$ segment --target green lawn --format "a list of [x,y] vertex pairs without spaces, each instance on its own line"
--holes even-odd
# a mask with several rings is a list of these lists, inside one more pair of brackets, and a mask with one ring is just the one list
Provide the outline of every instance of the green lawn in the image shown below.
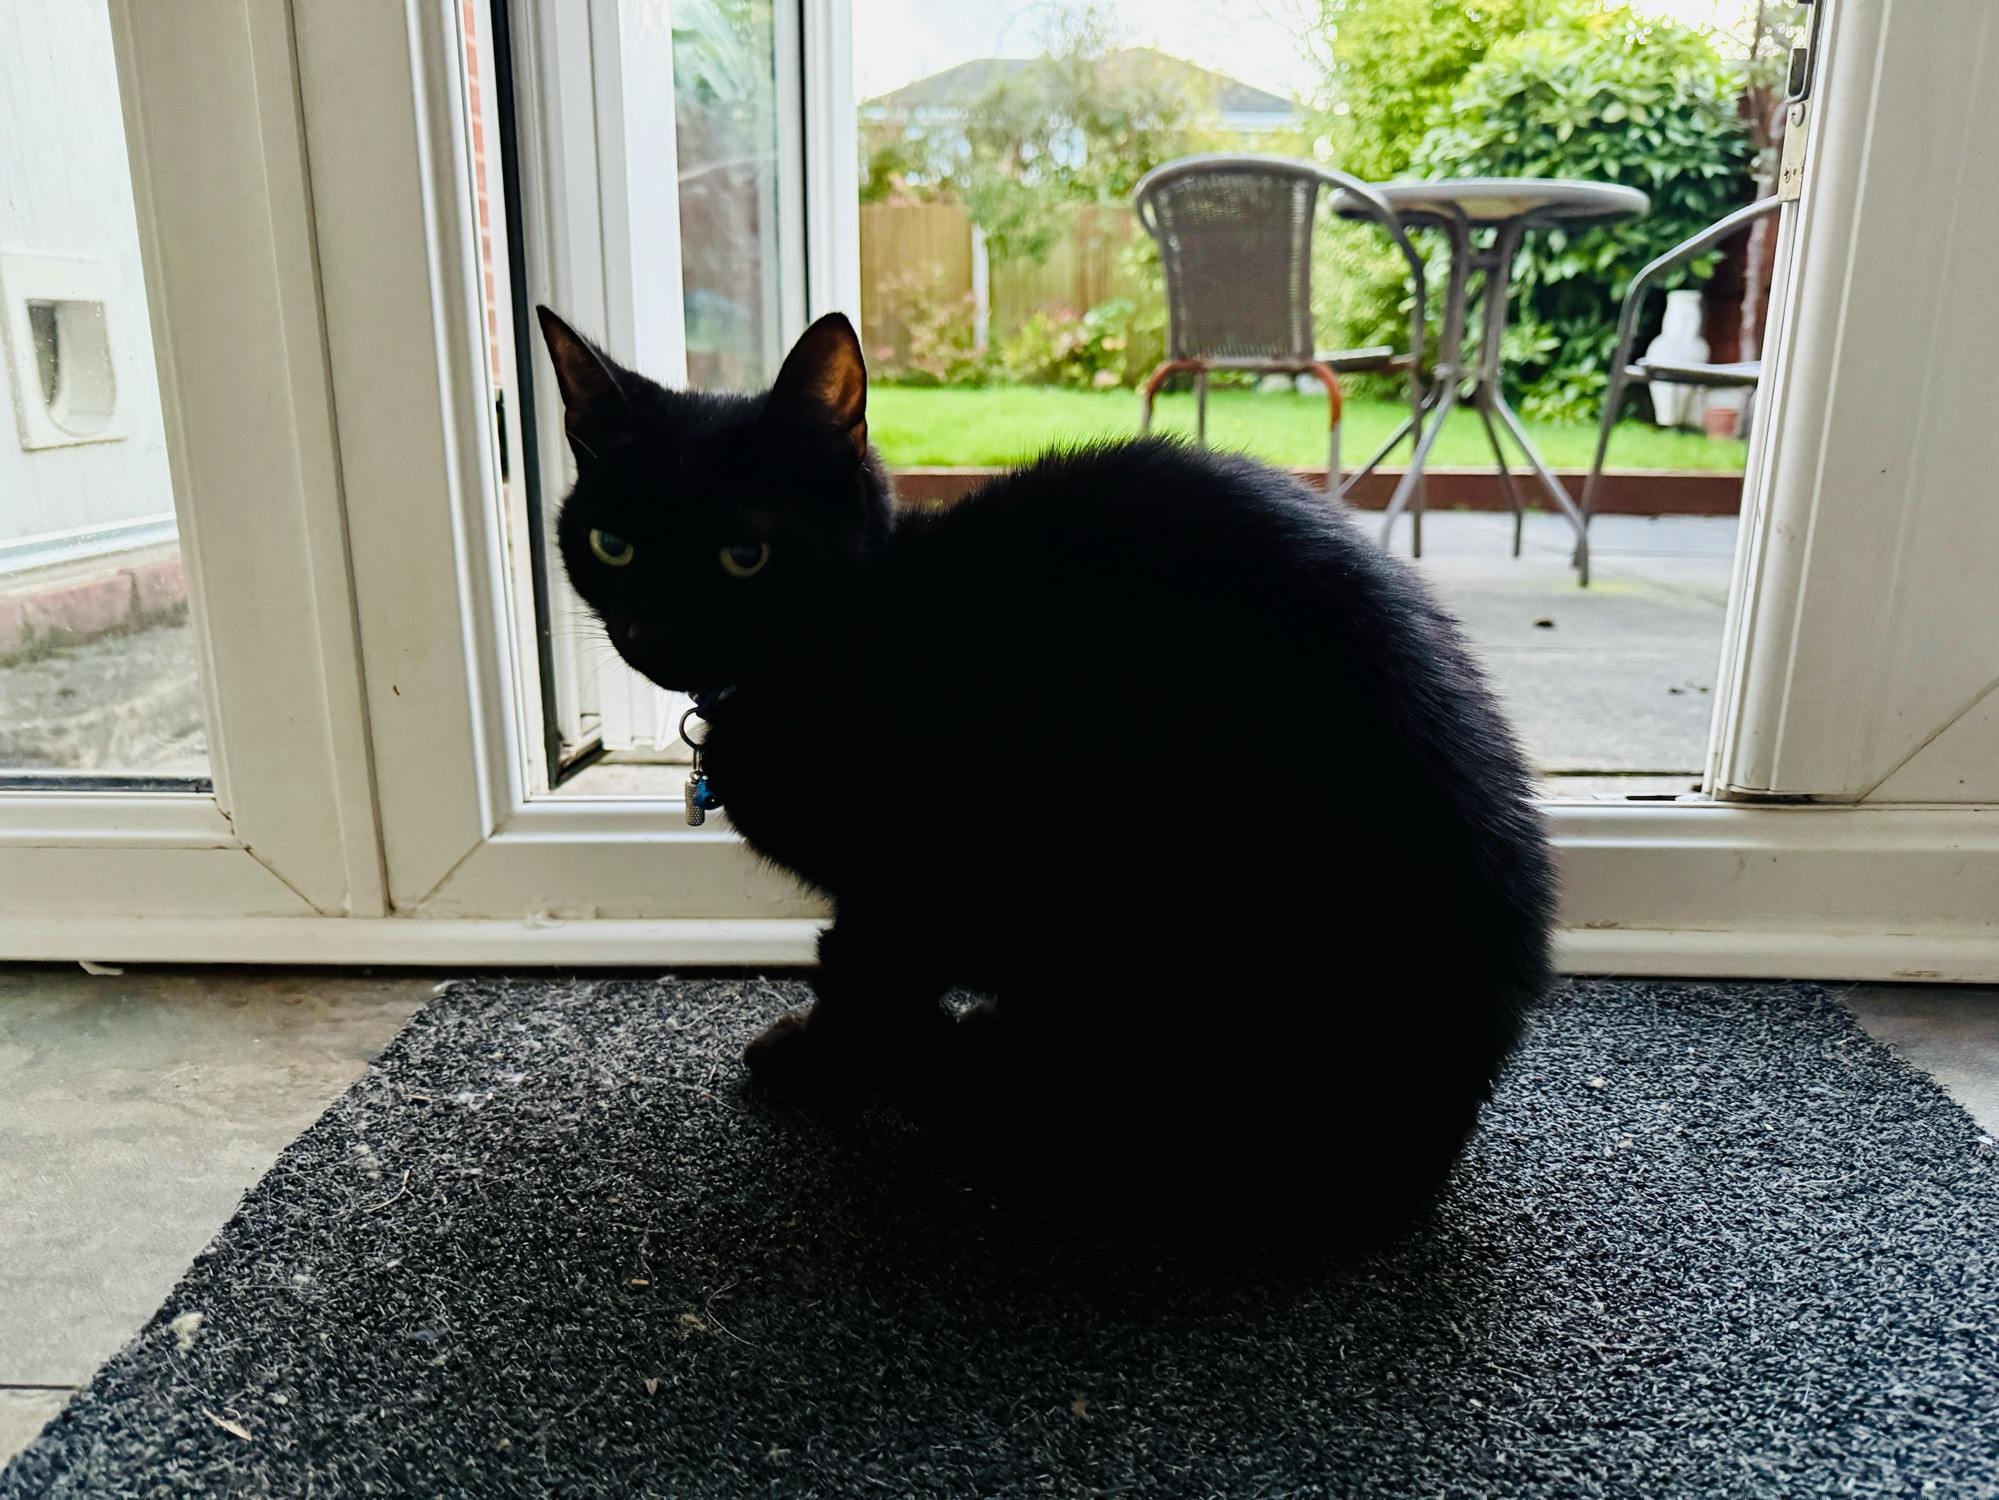
[[[1012,464],[1055,444],[1136,433],[1141,403],[1130,391],[1087,392],[1044,387],[930,388],[875,386],[868,396],[869,436],[890,466],[967,466]],[[1242,450],[1283,465],[1323,466],[1326,455],[1326,403],[1322,396],[1228,390],[1210,395],[1208,438],[1214,447]],[[1746,445],[1627,421],[1613,432],[1608,463],[1617,468],[1740,472]],[[1342,437],[1344,462],[1349,468],[1366,459],[1406,413],[1406,407],[1385,401],[1351,400],[1346,403]],[[1491,454],[1475,413],[1456,412],[1433,448],[1432,463],[1441,466],[1492,466]],[[1530,422],[1529,431],[1544,458],[1555,468],[1586,468],[1592,458],[1596,428]],[[1194,398],[1186,394],[1161,397],[1154,422],[1157,430],[1192,435]]]

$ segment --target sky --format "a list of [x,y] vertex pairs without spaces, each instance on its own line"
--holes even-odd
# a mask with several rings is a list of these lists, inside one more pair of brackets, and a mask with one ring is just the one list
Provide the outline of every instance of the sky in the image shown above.
[[[863,100],[969,59],[998,56],[1029,57],[1040,51],[1040,24],[1049,0],[852,0],[857,90]],[[1133,43],[1151,46],[1285,96],[1309,89],[1315,74],[1295,39],[1309,0],[1110,0],[1106,7],[1119,14]],[[1698,23],[1736,23],[1746,0],[1635,0],[1636,9]]]
[[[1045,0],[852,0],[857,90],[863,100],[969,59],[996,56],[1029,57],[1040,51],[1040,23],[1046,12]],[[1112,0],[1135,45],[1149,45],[1286,96],[1309,86],[1313,72],[1300,56],[1288,14],[1295,0]]]

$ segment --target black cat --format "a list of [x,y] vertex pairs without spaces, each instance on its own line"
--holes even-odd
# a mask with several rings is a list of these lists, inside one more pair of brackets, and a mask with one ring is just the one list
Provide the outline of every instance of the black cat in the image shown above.
[[[938,512],[897,510],[866,433],[864,360],[847,319],[829,314],[806,331],[765,396],[674,393],[619,367],[543,308],[579,475],[558,524],[567,573],[628,663],[662,686],[704,695],[711,785],[749,845],[830,897],[837,917],[820,942],[814,1006],[776,1022],[745,1053],[755,1079],[791,1097],[879,1087],[1045,1181],[1155,1214],[1216,1226],[1367,1231],[1407,1214],[1447,1173],[1547,977],[1552,868],[1517,750],[1457,631],[1410,570],[1366,543],[1335,506],[1263,464],[1151,439],[1052,452]],[[960,1018],[939,1002],[955,986],[990,997]]]

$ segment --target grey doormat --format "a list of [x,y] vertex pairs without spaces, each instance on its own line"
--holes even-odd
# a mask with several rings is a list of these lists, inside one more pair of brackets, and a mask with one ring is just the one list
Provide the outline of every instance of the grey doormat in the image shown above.
[[1564,990],[1544,1012],[1446,1197],[1425,1224],[1382,1252],[1342,1265],[1241,1270],[1043,1217],[952,1173],[928,1139],[879,1112],[809,1118],[744,1098],[736,1050],[799,989],[760,981],[464,983],[420,1013],[369,1074],[284,1155],[149,1325],[0,1477],[0,1495],[1079,1495],[1999,1495],[1999,1196],[1992,1143],[1928,1081],[1866,1038],[1840,1006],[1812,987],[1587,982]]

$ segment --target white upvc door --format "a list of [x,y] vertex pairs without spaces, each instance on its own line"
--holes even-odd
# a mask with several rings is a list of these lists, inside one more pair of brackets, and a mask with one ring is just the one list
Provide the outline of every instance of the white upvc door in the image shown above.
[[1999,429],[1999,295],[1992,275],[1999,225],[1999,10],[1982,0],[1825,0],[1803,200],[1787,211],[1768,366],[1750,467],[1709,766],[1710,807],[1556,812],[1565,847],[1565,951],[1572,965],[1640,971],[1986,980],[1999,978]]
[[1745,532],[1733,703],[1713,746],[1717,785],[1729,796],[1876,804],[1999,803],[1999,421],[1999,158],[1999,8],[1969,0],[1913,6],[1877,0],[1842,0],[1823,69],[1819,164],[1796,225],[1797,249],[1753,526]]
[[[0,954],[24,957],[94,957],[158,946],[254,921],[309,922],[377,916],[387,911],[335,452],[334,417],[324,364],[310,184],[298,133],[290,31],[284,10],[256,2],[176,7],[78,1],[63,23],[108,28],[122,106],[173,490],[204,684],[213,792],[0,791]],[[0,72],[28,60],[0,57]]]
[[[693,830],[674,795],[580,797],[551,790],[564,758],[603,726],[602,677],[579,653],[552,650],[559,578],[535,578],[537,536],[566,479],[551,395],[516,347],[521,283],[656,372],[753,382],[755,359],[729,366],[671,289],[693,259],[658,154],[674,133],[671,28],[715,13],[725,0],[514,1],[507,14],[519,186],[516,269],[492,172],[498,84],[487,0],[299,0],[177,7],[113,4],[180,515],[210,688],[215,795],[0,795],[0,950],[12,956],[495,963],[783,962],[806,958],[822,909],[747,853],[720,818]],[[1983,266],[1999,236],[1999,158],[1990,153],[1999,27],[1984,0],[1829,0],[1804,198],[1787,213],[1778,312],[1751,470],[1707,802],[1549,805],[1563,877],[1560,953],[1577,971],[1999,979],[1998,535],[1990,346],[1999,323]],[[770,294],[784,341],[818,311],[855,308],[852,106],[840,0],[800,0],[769,11],[777,94]],[[1212,816],[1193,800],[1161,818]]]

